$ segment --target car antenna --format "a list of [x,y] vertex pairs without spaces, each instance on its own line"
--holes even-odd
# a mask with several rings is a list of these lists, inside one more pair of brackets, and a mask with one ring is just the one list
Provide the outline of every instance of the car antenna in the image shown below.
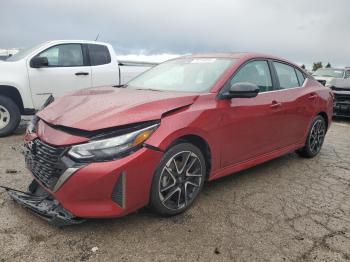
[[100,33],[98,33],[95,39],[95,41],[97,41],[99,37]]

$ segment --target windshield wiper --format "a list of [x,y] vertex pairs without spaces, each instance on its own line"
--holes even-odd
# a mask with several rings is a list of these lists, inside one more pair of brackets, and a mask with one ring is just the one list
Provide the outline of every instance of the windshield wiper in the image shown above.
[[154,89],[148,88],[146,89],[138,88],[135,90],[146,90],[158,92],[163,92],[163,90]]

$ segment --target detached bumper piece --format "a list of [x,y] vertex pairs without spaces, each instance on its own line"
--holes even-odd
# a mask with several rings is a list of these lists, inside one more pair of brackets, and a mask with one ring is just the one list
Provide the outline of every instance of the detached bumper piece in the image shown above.
[[84,219],[78,218],[71,214],[68,210],[64,209],[60,203],[33,181],[29,188],[30,189],[34,187],[36,189],[34,193],[27,192],[23,192],[9,188],[5,188],[8,192],[10,196],[14,201],[27,208],[43,219],[56,226],[61,227],[69,225],[79,224],[85,221]]

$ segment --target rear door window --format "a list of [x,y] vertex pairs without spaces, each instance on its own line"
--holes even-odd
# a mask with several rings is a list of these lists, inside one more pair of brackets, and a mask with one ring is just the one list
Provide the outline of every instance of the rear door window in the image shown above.
[[278,79],[280,84],[280,88],[283,89],[287,89],[297,87],[301,86],[299,84],[299,83],[294,67],[288,65],[283,63],[277,62],[273,62],[274,67],[275,67]]
[[93,44],[89,44],[88,47],[90,59],[91,66],[94,66],[107,64],[111,63],[111,59],[109,51],[107,47],[108,46]]

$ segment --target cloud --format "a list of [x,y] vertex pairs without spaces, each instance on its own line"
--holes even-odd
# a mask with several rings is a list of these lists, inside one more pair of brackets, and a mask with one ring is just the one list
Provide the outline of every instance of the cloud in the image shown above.
[[350,36],[349,32],[350,18],[348,11],[350,7],[350,1],[346,0],[298,0],[288,1],[272,0],[268,1],[254,0],[198,0],[194,1],[184,0],[112,1],[101,0],[97,1],[87,0],[83,2],[74,0],[46,1],[31,0],[31,1],[8,0],[1,3],[0,30],[0,47],[4,48],[29,46],[38,42],[51,39],[94,39],[100,32],[100,40],[112,43],[118,54],[139,53],[147,54],[168,53],[176,53],[180,54],[198,52],[229,51],[253,51],[278,55],[297,62],[306,63],[321,61],[342,65],[350,65]]

